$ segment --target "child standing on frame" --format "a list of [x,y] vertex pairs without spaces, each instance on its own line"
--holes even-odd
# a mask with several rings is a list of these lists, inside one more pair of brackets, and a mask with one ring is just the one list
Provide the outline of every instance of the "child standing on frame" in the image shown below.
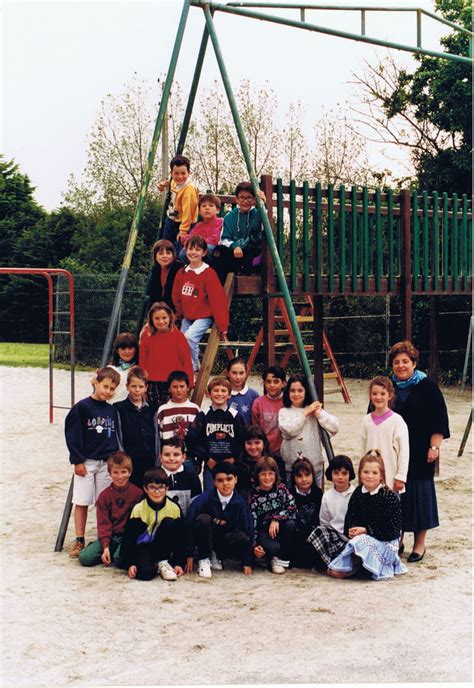
[[192,227],[197,222],[198,214],[198,192],[190,178],[190,161],[186,156],[176,156],[170,161],[171,181],[163,180],[158,185],[158,190],[161,192],[170,187],[170,200],[164,225],[162,239],[168,239],[173,245],[177,242],[183,243]]

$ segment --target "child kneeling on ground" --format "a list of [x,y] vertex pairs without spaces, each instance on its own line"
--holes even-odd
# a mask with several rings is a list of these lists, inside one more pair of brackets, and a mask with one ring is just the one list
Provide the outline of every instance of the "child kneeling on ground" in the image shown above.
[[236,492],[237,476],[237,468],[225,460],[215,466],[212,471],[214,487],[192,500],[187,516],[188,534],[188,553],[186,572],[192,572],[194,550],[197,546],[199,560],[198,575],[203,578],[212,578],[212,569],[219,570],[223,569],[222,560],[228,557],[241,559],[244,575],[252,574],[252,555],[253,531],[251,515],[245,499]]

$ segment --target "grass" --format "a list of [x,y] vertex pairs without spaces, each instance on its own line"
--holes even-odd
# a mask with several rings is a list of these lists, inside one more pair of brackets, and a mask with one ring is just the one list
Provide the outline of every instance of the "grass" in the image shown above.
[[[21,367],[34,367],[47,368],[49,365],[49,348],[48,344],[25,343],[12,343],[0,342],[0,366]],[[54,364],[55,368],[69,369],[69,364],[56,362]],[[90,366],[75,365],[77,370],[93,370],[94,368]]]

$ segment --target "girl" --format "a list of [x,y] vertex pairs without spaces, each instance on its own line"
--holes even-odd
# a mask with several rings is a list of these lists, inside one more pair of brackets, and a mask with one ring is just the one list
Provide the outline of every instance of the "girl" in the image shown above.
[[362,456],[372,448],[377,446],[384,458],[386,485],[396,493],[404,493],[409,461],[409,445],[408,428],[402,417],[398,414],[393,412],[389,407],[395,395],[393,384],[388,377],[378,376],[371,380],[369,387],[369,397],[374,410],[363,418],[360,433],[360,455]]
[[247,366],[244,360],[240,356],[229,360],[226,370],[226,375],[231,385],[231,395],[230,406],[240,413],[246,425],[250,425],[252,421],[251,411],[253,403],[259,396],[258,392],[254,388],[249,388],[246,381],[248,376]]
[[328,575],[337,578],[345,578],[355,575],[361,567],[370,572],[374,580],[388,579],[396,575],[406,573],[407,569],[401,562],[398,553],[399,540],[402,522],[400,501],[396,494],[386,486],[384,463],[379,450],[372,450],[361,459],[358,473],[359,485],[351,496],[344,524],[344,534],[350,539],[343,551],[329,564]]
[[279,424],[282,434],[281,455],[284,461],[288,478],[289,480],[292,464],[300,452],[309,459],[315,469],[316,482],[321,486],[322,478],[323,460],[322,445],[319,430],[319,424],[332,436],[336,434],[339,428],[339,420],[325,411],[319,401],[310,402],[310,393],[306,377],[298,374],[290,377],[283,393],[283,401],[284,407],[279,412]]
[[317,558],[316,565],[318,569],[326,569],[330,563],[344,548],[347,542],[344,532],[344,522],[350,498],[356,488],[349,482],[356,477],[351,459],[344,455],[337,455],[330,463],[325,473],[326,478],[333,482],[333,487],[323,494],[319,518],[319,524],[308,537],[308,542],[316,551]]
[[109,366],[116,370],[120,375],[121,379],[114,396],[114,401],[121,401],[127,398],[128,393],[126,387],[126,381],[128,369],[138,364],[139,357],[138,348],[138,343],[135,336],[129,332],[122,332],[116,338],[113,344],[111,358]]
[[172,242],[165,239],[161,239],[154,244],[152,251],[153,259],[153,265],[150,276],[147,290],[148,298],[148,310],[156,302],[165,302],[174,312],[176,309],[172,299],[172,291],[175,277],[179,269],[183,267],[183,263],[176,259],[176,253],[175,248]]
[[[250,425],[245,429],[243,437],[244,443],[244,448],[237,463],[238,479],[237,489],[243,496],[248,496],[254,487],[253,478],[256,462],[264,456],[271,456],[269,448],[269,444],[266,436],[258,426]],[[275,459],[281,476],[281,470],[284,474],[284,465],[281,459]]]
[[258,559],[266,558],[273,573],[278,574],[283,574],[289,565],[296,525],[296,507],[293,497],[284,484],[280,482],[279,470],[275,461],[270,457],[261,457],[256,464],[254,474],[255,487],[252,492],[249,499],[249,506],[252,516],[254,528],[254,556]]
[[314,468],[309,460],[301,456],[293,464],[291,471],[291,492],[294,498],[297,510],[296,529],[293,555],[291,561],[292,566],[303,568],[311,568],[315,565],[316,555],[314,548],[306,541],[309,535],[319,523],[319,513],[323,494],[320,488],[316,485]]
[[139,365],[147,370],[149,379],[148,384],[148,399],[155,412],[161,404],[168,402],[169,396],[167,378],[172,371],[182,370],[188,374],[190,380],[193,380],[193,374],[192,363],[188,344],[184,336],[174,325],[174,314],[169,305],[164,302],[157,302],[152,305],[147,316],[148,327],[143,329],[140,348]]

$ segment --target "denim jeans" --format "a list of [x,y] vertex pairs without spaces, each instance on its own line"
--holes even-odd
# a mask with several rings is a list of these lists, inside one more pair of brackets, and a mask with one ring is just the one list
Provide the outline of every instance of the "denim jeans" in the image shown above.
[[183,318],[181,325],[181,331],[185,336],[188,342],[190,349],[193,366],[193,370],[197,372],[199,368],[199,343],[207,329],[211,326],[213,321],[212,318],[201,318],[193,321]]

